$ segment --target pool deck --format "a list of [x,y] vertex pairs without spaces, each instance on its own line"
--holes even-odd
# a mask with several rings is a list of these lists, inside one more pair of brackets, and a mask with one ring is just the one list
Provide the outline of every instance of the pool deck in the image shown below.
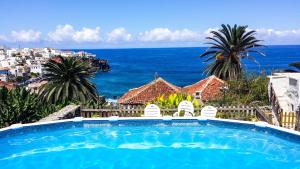
[[277,126],[271,125],[265,122],[252,122],[248,121],[232,120],[226,119],[212,118],[192,117],[168,117],[170,116],[164,117],[123,117],[111,116],[113,117],[101,118],[89,118],[77,117],[72,119],[60,120],[52,121],[40,122],[24,124],[15,124],[5,128],[0,129],[0,132],[12,129],[18,129],[23,127],[34,126],[49,124],[55,124],[67,122],[74,122],[95,121],[108,121],[112,122],[117,121],[124,121],[133,120],[137,121],[148,120],[160,120],[164,121],[181,120],[189,120],[210,121],[215,121],[232,123],[237,124],[244,124],[253,125],[257,127],[274,129],[278,131],[289,133],[295,135],[300,136],[300,132]]

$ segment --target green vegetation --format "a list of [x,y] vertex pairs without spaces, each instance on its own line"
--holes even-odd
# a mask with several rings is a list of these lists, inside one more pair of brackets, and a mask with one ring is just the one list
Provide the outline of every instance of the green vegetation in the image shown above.
[[[200,108],[202,105],[197,101],[199,100],[194,99],[193,96],[182,93],[177,93],[173,94],[172,94],[167,97],[166,97],[163,95],[152,101],[147,104],[154,104],[158,105],[161,109],[177,109],[180,102],[185,100],[190,101],[192,102],[195,108]],[[164,112],[164,115],[173,115],[174,112]],[[184,112],[179,112],[180,114],[178,115],[183,116]],[[194,112],[198,115],[200,113],[198,112]]]
[[103,104],[103,100],[99,100],[98,94],[94,84],[92,84],[88,79],[94,75],[92,68],[84,62],[70,58],[61,58],[61,62],[49,61],[45,66],[47,72],[45,75],[48,83],[41,88],[39,95],[23,88],[18,88],[10,90],[4,88],[0,88],[0,127],[5,127],[17,123],[25,123],[34,122],[54,112],[71,103],[79,104],[80,103],[89,107],[98,108]]
[[211,104],[223,105],[221,104],[229,105],[253,105],[251,104],[260,105],[265,105],[269,104],[268,97],[268,78],[264,75],[259,76],[255,75],[250,75],[247,77],[243,76],[241,79],[228,81],[228,91],[225,91],[225,97],[216,100],[210,101],[210,105]]
[[57,62],[51,59],[45,66],[45,72],[46,70],[45,76],[48,83],[44,85],[40,91],[40,95],[48,102],[53,103],[58,103],[66,100],[70,101],[71,100],[77,100],[84,103],[91,99],[96,101],[98,98],[98,93],[94,84],[90,82],[90,78],[94,76],[95,71],[88,63],[79,61],[74,58],[67,58],[59,57],[61,62]]
[[19,82],[23,82],[29,79],[28,77],[18,76],[17,76],[15,80],[15,81],[21,83]]
[[199,100],[194,100],[194,98],[190,95],[185,94],[181,93],[175,94],[177,93],[173,94],[172,94],[167,97],[166,97],[163,95],[161,96],[149,103],[148,104],[152,103],[157,105],[162,108],[177,108],[180,102],[184,100],[187,100],[193,102],[194,106],[195,107],[199,107],[200,105],[198,101]]
[[300,62],[295,62],[288,65],[291,66],[295,68],[299,71],[300,71]]
[[40,99],[38,95],[29,91],[24,88],[18,88],[10,90],[9,90],[5,88],[0,88],[0,127],[3,127],[8,126],[12,124],[19,123],[25,123],[34,122],[56,111],[58,107],[58,106],[43,103]]
[[34,78],[39,77],[39,73],[35,73],[31,72],[29,75],[30,78]]
[[84,105],[84,107],[87,107],[93,109],[99,109],[104,107],[102,106],[106,106],[104,104],[106,103],[105,98],[101,97],[98,97],[100,98],[96,100],[94,99],[88,100]]
[[257,53],[263,55],[264,54],[255,49],[264,45],[257,44],[262,40],[257,40],[254,35],[255,35],[255,30],[247,31],[247,26],[240,26],[234,25],[232,28],[230,25],[226,25],[222,24],[222,28],[218,31],[211,31],[212,37],[208,37],[206,38],[212,42],[206,44],[212,45],[200,57],[207,57],[206,62],[212,61],[206,69],[206,73],[213,75],[215,75],[220,78],[226,80],[231,80],[238,79],[242,77],[243,73],[242,59],[249,59],[255,62],[255,58],[249,55],[252,53]]

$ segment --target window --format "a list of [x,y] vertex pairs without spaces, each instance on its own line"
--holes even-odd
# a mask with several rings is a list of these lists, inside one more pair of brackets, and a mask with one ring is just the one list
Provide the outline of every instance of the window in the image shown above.
[[298,81],[295,79],[289,78],[289,85],[293,86],[297,86]]
[[201,92],[197,91],[195,94],[195,99],[200,99],[201,95]]

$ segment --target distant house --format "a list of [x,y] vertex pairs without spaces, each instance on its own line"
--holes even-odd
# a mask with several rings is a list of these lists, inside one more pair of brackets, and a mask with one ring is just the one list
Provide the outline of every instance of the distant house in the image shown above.
[[220,97],[222,94],[221,88],[224,87],[225,83],[224,81],[213,75],[211,76],[206,78],[194,84],[184,87],[182,91],[186,93],[195,97],[195,98],[205,102],[210,100],[213,99]]
[[118,103],[124,105],[141,105],[153,100],[157,98],[162,95],[167,96],[174,93],[186,93],[193,96],[197,99],[199,99],[202,101],[207,101],[221,96],[222,93],[220,89],[224,86],[225,82],[215,76],[211,76],[192,85],[182,88],[174,85],[168,82],[161,78],[159,78],[147,84],[137,88],[130,90],[126,93],[119,99],[118,98]]
[[27,76],[30,71],[30,69],[26,66],[21,65],[17,65],[15,66],[11,66],[10,71],[11,74],[17,77],[17,76],[21,76],[22,77]]
[[170,83],[159,77],[155,80],[149,83],[137,88],[133,89],[130,90],[126,93],[119,99],[118,98],[118,103],[124,105],[141,105],[146,103],[157,98],[163,94],[165,96],[169,96],[170,94],[177,93],[181,91],[181,88]]
[[9,71],[10,69],[6,67],[0,67],[0,81],[1,81],[7,82],[8,81]]
[[30,69],[30,73],[36,73],[40,75],[43,75],[44,69],[43,65],[39,64],[33,64],[28,66]]
[[299,111],[300,107],[300,73],[275,73],[271,76],[269,76],[270,81],[269,82],[269,100],[270,100],[273,112],[279,117],[280,116],[280,112],[294,112]]
[[16,87],[17,86],[13,83],[8,82],[0,81],[0,88],[3,88],[4,87],[8,89],[12,89]]
[[27,89],[31,91],[31,92],[38,93],[40,89],[43,85],[47,83],[47,81],[43,80],[44,81],[40,81],[28,84],[26,88]]

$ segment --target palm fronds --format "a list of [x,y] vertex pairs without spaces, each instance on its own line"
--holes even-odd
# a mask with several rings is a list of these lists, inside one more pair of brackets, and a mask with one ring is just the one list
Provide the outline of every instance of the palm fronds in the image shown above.
[[226,25],[222,24],[220,30],[216,31],[211,31],[212,36],[206,38],[211,42],[207,42],[210,46],[200,57],[206,57],[206,62],[211,61],[211,62],[206,69],[205,72],[209,74],[218,76],[220,78],[227,80],[231,80],[240,78],[243,72],[243,69],[241,61],[243,59],[249,59],[256,62],[255,58],[249,54],[253,53],[257,53],[261,55],[265,54],[255,49],[264,46],[258,43],[262,41],[255,38],[255,30],[247,31],[247,26],[240,26],[234,25],[232,28],[230,25]]
[[67,58],[59,57],[60,62],[52,60],[45,64],[45,72],[46,70],[45,76],[48,83],[44,85],[41,89],[39,93],[46,101],[53,103],[61,102],[67,100],[71,101],[72,100],[78,100],[84,103],[91,99],[98,99],[98,93],[94,84],[89,79],[94,76],[94,71],[92,67],[88,63],[79,61],[74,58]]

